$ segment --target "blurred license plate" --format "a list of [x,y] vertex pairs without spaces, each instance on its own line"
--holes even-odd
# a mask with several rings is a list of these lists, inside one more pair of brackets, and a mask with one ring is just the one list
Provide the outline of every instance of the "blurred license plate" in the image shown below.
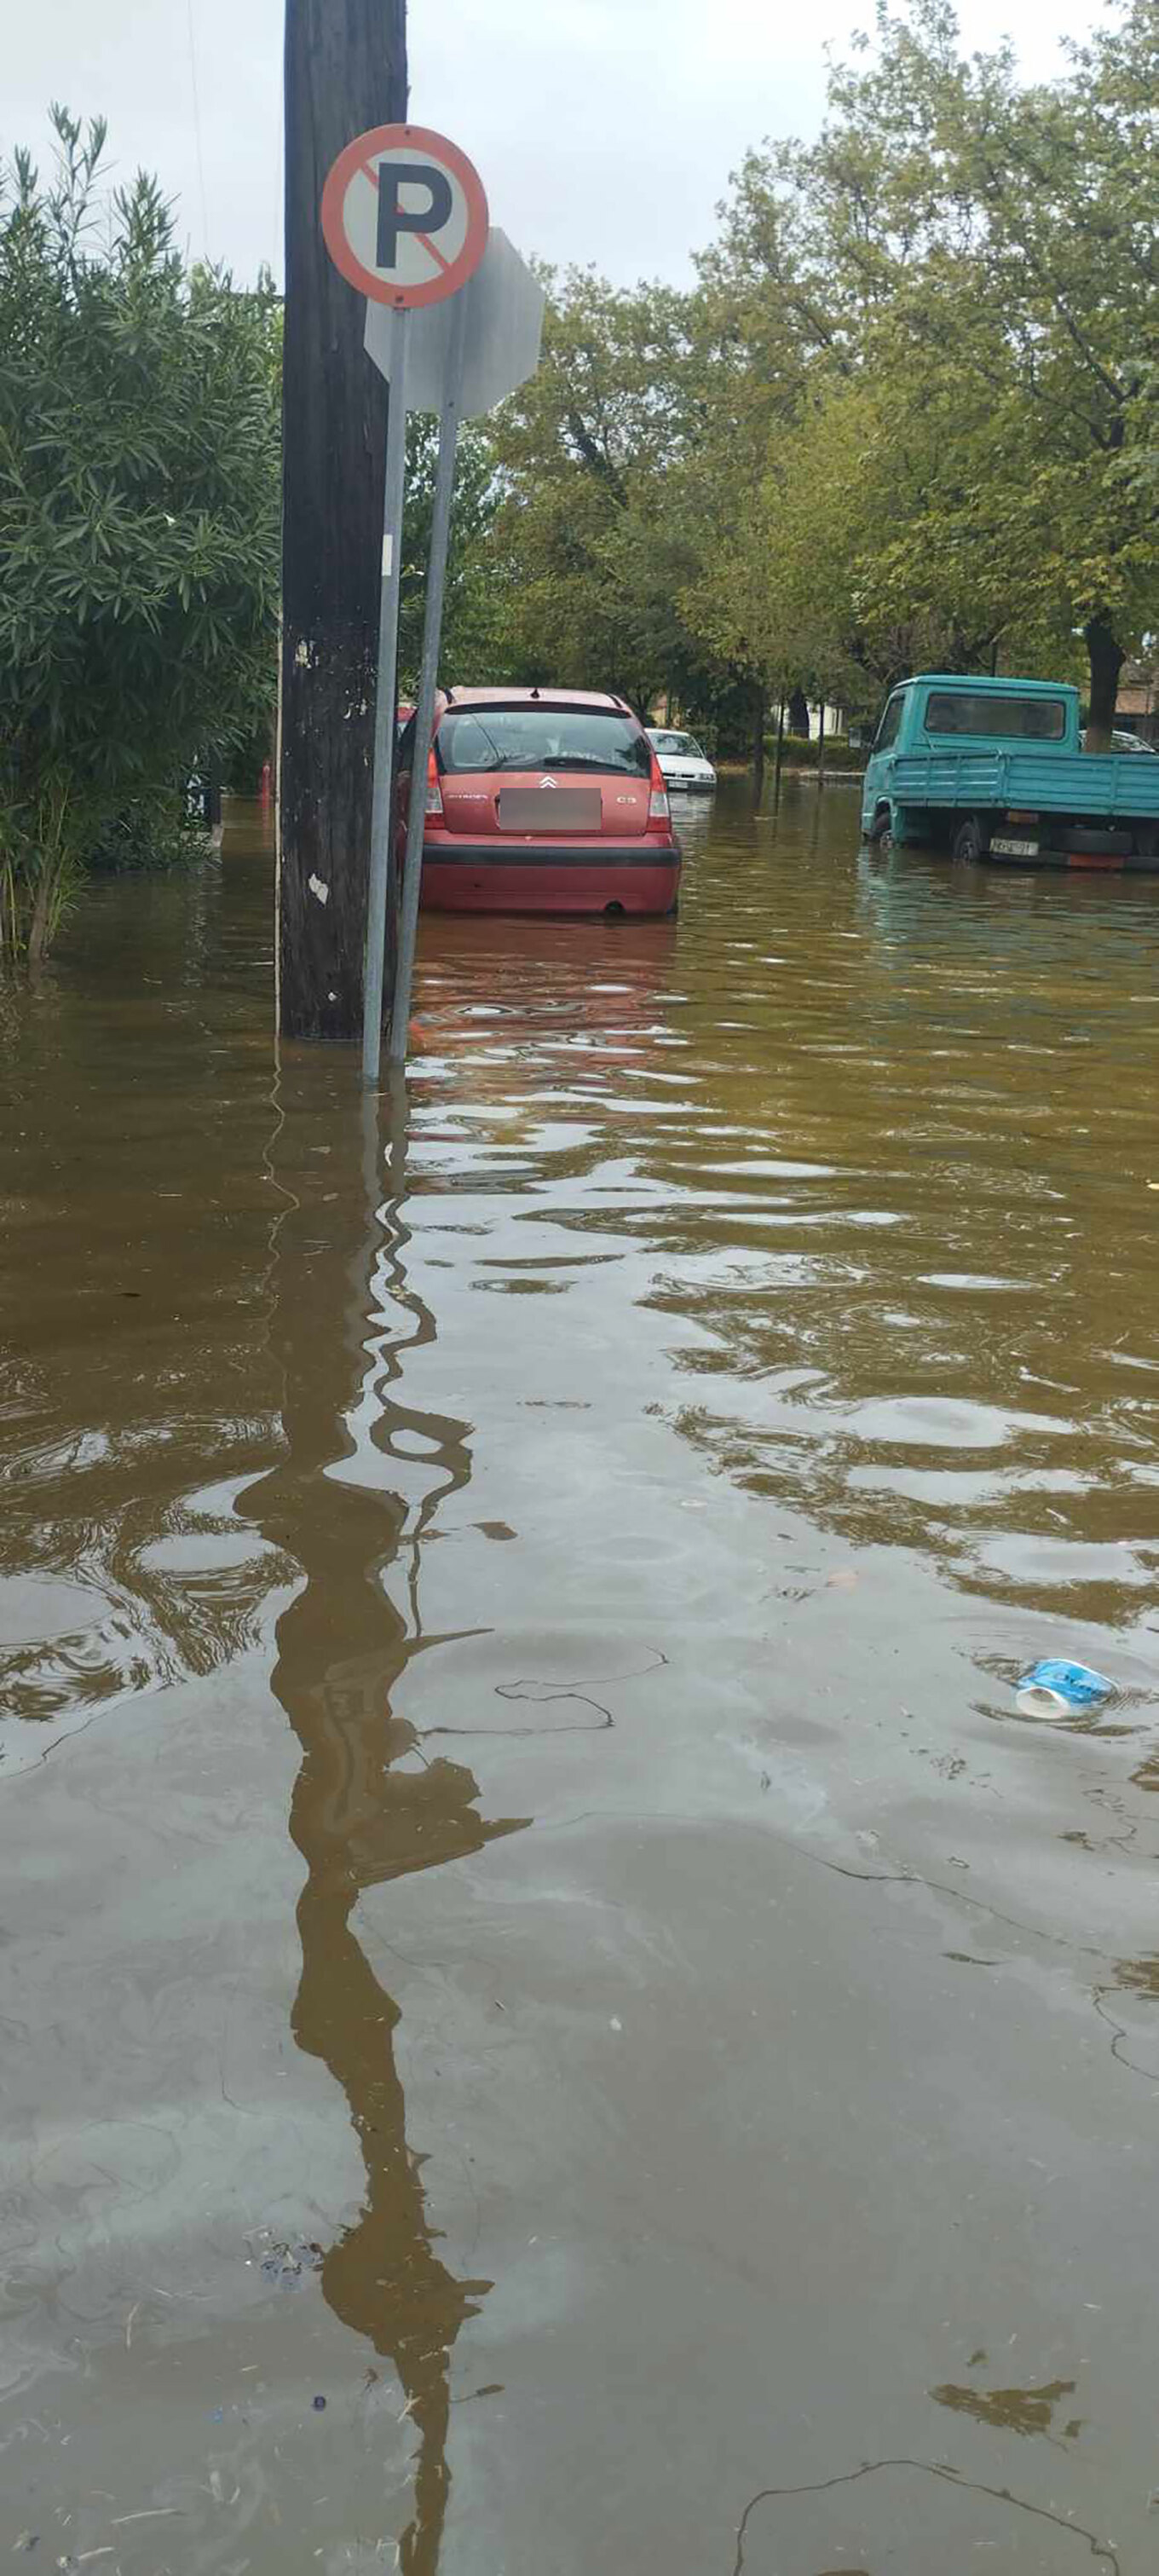
[[581,834],[599,833],[602,821],[601,793],[598,787],[580,786],[536,789],[512,788],[500,791],[499,824],[501,830],[545,835],[562,833]]
[[1001,855],[1024,857],[1037,857],[1040,853],[1039,841],[1003,836],[992,836],[989,845],[990,850]]

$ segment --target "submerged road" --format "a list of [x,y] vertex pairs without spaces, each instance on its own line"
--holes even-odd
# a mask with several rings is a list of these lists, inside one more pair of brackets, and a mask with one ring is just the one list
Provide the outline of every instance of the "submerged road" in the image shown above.
[[[40,991],[0,997],[3,1390],[0,1396],[0,2557],[119,2576],[369,2576],[922,2576],[1151,2574],[1159,2525],[1159,2316],[1153,2258],[1159,2080],[1159,1312],[1159,1121],[1154,1000],[1159,885],[959,871],[914,853],[859,853],[854,795],[800,785],[756,818],[738,788],[691,817],[680,919],[648,924],[424,923],[408,1119],[361,1102],[355,1053],[271,1049],[270,858],[236,814],[220,862],[186,878],[104,884],[85,896]],[[1042,1653],[1082,1656],[1117,1685],[1101,1718],[1028,1721],[1016,1679]]]

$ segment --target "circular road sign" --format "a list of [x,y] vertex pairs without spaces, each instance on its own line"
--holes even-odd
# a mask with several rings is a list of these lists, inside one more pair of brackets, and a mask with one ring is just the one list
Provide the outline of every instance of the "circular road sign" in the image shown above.
[[344,147],[328,174],[322,195],[321,221],[328,252],[340,271],[367,298],[394,308],[420,307],[450,296],[466,283],[482,259],[488,235],[488,207],[481,180],[465,154],[445,137],[421,126],[396,123],[369,130]]

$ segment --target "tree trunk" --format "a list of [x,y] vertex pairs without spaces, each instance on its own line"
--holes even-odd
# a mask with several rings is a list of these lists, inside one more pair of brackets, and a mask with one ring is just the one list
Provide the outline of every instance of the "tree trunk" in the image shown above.
[[791,734],[808,739],[810,730],[808,702],[804,692],[798,684],[791,692],[788,703],[788,728]]
[[779,799],[780,792],[786,717],[786,703],[783,693],[779,695],[778,708],[778,719],[775,754],[774,773],[774,799]]
[[39,797],[37,808],[37,835],[39,863],[35,895],[28,929],[26,955],[29,972],[35,976],[44,962],[54,927],[54,916],[66,866],[66,825],[68,790],[59,791]]
[[1125,657],[1105,616],[1100,614],[1089,620],[1084,630],[1090,665],[1090,708],[1086,742],[1087,748],[1094,752],[1110,750],[1117,700],[1120,670]]
[[765,741],[766,699],[764,687],[757,687],[753,710],[752,758],[754,795],[758,800],[763,790],[765,768]]
[[[360,1033],[370,830],[375,681],[380,585],[386,384],[363,352],[365,301],[334,269],[324,245],[318,212],[325,175],[341,148],[361,131],[406,116],[405,0],[285,0],[285,241],[283,573],[278,866],[279,1022],[283,1035],[349,1041]],[[384,990],[392,990],[392,958],[388,956]]]
[[30,972],[35,973],[43,963],[48,946],[53,892],[58,861],[55,854],[50,858],[47,853],[43,855],[27,940],[27,961]]

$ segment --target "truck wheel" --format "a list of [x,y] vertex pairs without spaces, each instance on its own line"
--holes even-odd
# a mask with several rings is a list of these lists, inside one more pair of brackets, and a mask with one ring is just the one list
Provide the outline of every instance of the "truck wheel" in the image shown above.
[[1055,826],[1050,833],[1050,847],[1069,855],[1128,858],[1136,845],[1130,830],[1107,824],[1089,826]]
[[888,849],[892,844],[891,811],[887,804],[878,808],[874,815],[866,836],[868,841]]
[[976,820],[972,818],[960,824],[953,841],[953,857],[955,862],[976,863],[985,855],[985,845],[981,830]]

